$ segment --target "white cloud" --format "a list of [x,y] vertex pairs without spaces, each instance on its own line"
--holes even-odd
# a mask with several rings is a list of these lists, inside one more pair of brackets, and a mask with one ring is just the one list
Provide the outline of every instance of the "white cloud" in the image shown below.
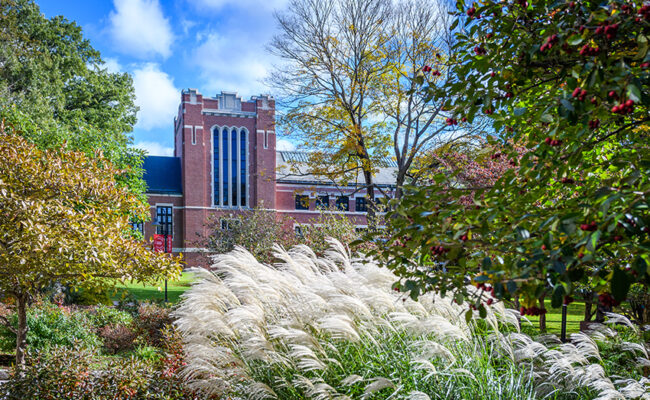
[[114,58],[107,57],[103,59],[104,63],[103,68],[107,69],[109,73],[118,73],[123,71],[123,69],[120,63]]
[[115,10],[111,12],[109,16],[110,24],[109,31],[119,51],[129,54],[138,58],[145,58],[157,55],[167,58],[171,53],[171,47],[174,37],[168,20],[164,16],[158,0],[114,0]]
[[244,8],[263,8],[271,10],[282,7],[288,3],[288,0],[268,0],[264,1],[256,0],[199,0],[194,3],[199,7],[206,7],[218,10],[226,6],[234,6]]
[[170,147],[166,147],[161,144],[157,142],[141,141],[136,143],[133,147],[144,150],[146,151],[148,155],[163,156],[173,156],[174,149]]
[[168,128],[172,126],[172,122],[174,117],[177,113],[178,106],[180,102],[180,90],[175,87],[173,83],[173,79],[166,73],[161,71],[157,64],[147,63],[134,71],[133,76],[134,84],[136,95],[136,105],[140,107],[138,114],[138,121],[135,127],[145,130],[149,130],[157,128]]
[[221,90],[237,92],[244,97],[268,92],[268,88],[261,82],[267,75],[270,63],[269,56],[265,51],[259,38],[249,38],[245,32],[230,31],[227,37],[214,33],[208,34],[200,45],[194,50],[193,61],[200,70],[204,91],[220,92]]
[[287,140],[283,139],[280,139],[276,141],[276,150],[281,151],[293,151],[297,148],[296,147],[293,143]]

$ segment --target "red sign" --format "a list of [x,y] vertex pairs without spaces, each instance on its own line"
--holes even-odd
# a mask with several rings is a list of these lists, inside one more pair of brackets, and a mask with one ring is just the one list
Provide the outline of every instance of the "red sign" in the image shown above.
[[[155,234],[153,236],[153,250],[156,252],[165,252],[165,235]],[[167,241],[166,252],[168,253],[172,253],[172,237],[171,235],[167,235]]]

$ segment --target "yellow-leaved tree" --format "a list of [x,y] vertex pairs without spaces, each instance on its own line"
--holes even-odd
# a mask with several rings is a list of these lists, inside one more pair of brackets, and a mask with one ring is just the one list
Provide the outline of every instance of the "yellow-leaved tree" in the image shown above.
[[152,281],[157,279],[178,277],[182,268],[179,259],[151,251],[144,243],[133,239],[129,220],[132,215],[146,212],[137,197],[115,179],[120,173],[101,153],[91,159],[82,153],[69,151],[65,148],[42,150],[18,135],[12,127],[6,127],[3,123],[0,127],[0,232],[0,297],[15,300],[18,322],[17,327],[12,327],[8,320],[2,317],[3,322],[16,334],[16,366],[20,369],[24,366],[27,330],[26,315],[30,299],[55,281],[65,285],[91,285],[97,287],[109,286],[120,280]]

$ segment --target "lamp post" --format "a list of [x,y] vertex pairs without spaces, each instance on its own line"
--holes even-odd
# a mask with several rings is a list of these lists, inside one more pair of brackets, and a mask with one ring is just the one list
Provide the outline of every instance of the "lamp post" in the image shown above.
[[[152,224],[152,226],[156,227],[156,229],[159,225],[161,228],[164,244],[164,252],[167,253],[168,251],[167,244],[168,234],[169,234],[167,230],[168,226],[167,224],[160,223],[159,218],[156,216]],[[166,303],[168,302],[167,279],[165,279],[164,282],[164,302]]]

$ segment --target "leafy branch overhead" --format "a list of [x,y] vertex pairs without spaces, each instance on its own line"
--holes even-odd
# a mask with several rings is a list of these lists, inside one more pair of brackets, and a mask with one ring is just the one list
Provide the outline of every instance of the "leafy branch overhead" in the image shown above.
[[496,134],[491,140],[498,154],[514,162],[493,185],[474,189],[472,205],[460,201],[468,186],[454,180],[456,175],[436,173],[430,186],[411,189],[392,215],[390,227],[394,245],[400,240],[401,246],[386,246],[382,256],[404,279],[400,287],[415,294],[423,290],[455,291],[458,301],[470,299],[472,308],[485,309],[482,299],[468,296],[465,286],[467,277],[490,288],[498,298],[522,298],[524,308],[532,306],[541,293],[549,289],[554,307],[566,301],[580,283],[589,283],[609,304],[624,300],[632,283],[650,284],[649,194],[650,154],[648,130],[650,97],[650,55],[647,50],[650,33],[650,7],[639,1],[582,2],[518,1],[470,3],[459,0],[453,26],[466,25],[457,30],[452,78],[446,87],[429,86],[431,98],[448,97],[446,106],[456,119],[488,117]]

